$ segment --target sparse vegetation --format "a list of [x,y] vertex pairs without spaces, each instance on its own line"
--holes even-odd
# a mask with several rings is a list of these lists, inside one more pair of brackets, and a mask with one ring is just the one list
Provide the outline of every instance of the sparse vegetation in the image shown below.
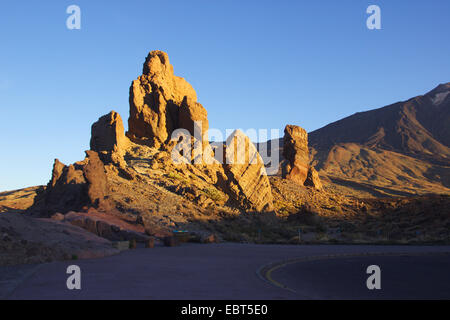
[[223,196],[221,192],[215,188],[213,187],[207,187],[209,188],[204,188],[202,191],[211,199],[216,202],[219,202],[223,200]]
[[167,178],[177,180],[185,181],[187,179],[184,176],[176,172],[168,172],[166,175]]

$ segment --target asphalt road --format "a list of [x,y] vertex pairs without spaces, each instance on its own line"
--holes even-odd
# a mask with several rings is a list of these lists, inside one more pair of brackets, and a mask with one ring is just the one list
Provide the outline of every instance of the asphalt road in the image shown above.
[[[16,267],[12,276],[11,268],[1,267],[0,297],[7,299],[256,299],[307,299],[400,298],[439,298],[450,299],[450,254],[450,246],[364,246],[318,245],[304,246],[236,244],[225,243],[209,245],[186,244],[175,248],[158,247],[151,249],[138,249],[124,252],[107,258],[66,262],[54,262],[32,267]],[[380,265],[382,289],[376,292],[370,291],[365,287],[367,278],[366,269],[369,264]],[[68,290],[66,286],[66,269],[71,263],[81,267],[81,290]]]
[[[352,257],[345,257],[322,260],[304,261],[288,264],[273,271],[271,276],[277,284],[282,284],[300,296],[306,296],[312,299],[437,299],[450,299],[450,254],[416,255]],[[370,275],[365,273],[369,265],[376,265],[380,267],[380,282],[381,286],[379,290],[367,290],[366,281]]]

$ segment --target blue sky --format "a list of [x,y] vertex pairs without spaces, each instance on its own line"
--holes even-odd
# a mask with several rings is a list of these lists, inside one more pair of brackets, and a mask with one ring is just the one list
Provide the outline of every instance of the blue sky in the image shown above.
[[[233,128],[283,128],[287,124],[297,124],[311,131],[356,112],[376,108],[427,92],[440,83],[450,81],[450,0],[417,1],[407,0],[385,1],[344,0],[340,1],[275,1],[257,0],[235,1],[203,0],[181,1],[107,1],[3,1],[0,7],[0,94],[1,126],[0,191],[47,183],[50,177],[53,159],[58,158],[66,164],[81,160],[89,147],[90,125],[109,110],[116,110],[127,121],[129,84],[142,72],[142,64],[149,50],[160,49],[168,53],[176,74],[187,79],[197,91],[199,101],[208,110],[211,127],[223,130]],[[367,30],[366,25],[366,9],[371,3],[381,7],[382,30]],[[66,25],[66,8],[73,3],[81,7],[81,30],[67,30]]]

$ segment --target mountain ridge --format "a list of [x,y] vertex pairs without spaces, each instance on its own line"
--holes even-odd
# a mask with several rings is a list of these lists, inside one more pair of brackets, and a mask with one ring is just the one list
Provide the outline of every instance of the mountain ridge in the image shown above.
[[[321,149],[328,148],[336,144],[353,142],[370,147],[376,147],[391,151],[395,151],[415,157],[434,161],[439,160],[445,164],[450,164],[450,129],[450,94],[450,83],[440,85],[426,94],[376,109],[360,112],[329,124],[308,134],[312,148]],[[443,100],[435,104],[436,95]],[[433,110],[430,116],[430,109]]]
[[450,83],[444,83],[425,94],[379,108],[358,113],[334,122],[310,133],[309,137],[312,163],[316,166],[321,174],[328,177],[335,183],[348,185],[351,181],[362,186],[373,185],[378,192],[383,188],[383,193],[398,195],[402,193],[411,194],[436,193],[450,193]]

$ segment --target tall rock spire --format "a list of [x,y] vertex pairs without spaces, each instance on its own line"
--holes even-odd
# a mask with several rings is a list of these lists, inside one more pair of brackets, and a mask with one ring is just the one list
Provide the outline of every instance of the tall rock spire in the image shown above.
[[202,105],[197,102],[197,96],[195,91],[189,83],[184,79],[174,75],[173,67],[170,63],[168,55],[164,52],[157,50],[149,53],[145,61],[143,68],[143,74],[134,80],[130,88],[130,115],[128,120],[129,130],[127,134],[130,139],[138,143],[142,143],[156,147],[168,141],[173,131],[178,128],[183,128],[188,130],[193,134],[194,126],[194,121],[202,121],[202,133],[206,132],[208,128],[207,112]]

